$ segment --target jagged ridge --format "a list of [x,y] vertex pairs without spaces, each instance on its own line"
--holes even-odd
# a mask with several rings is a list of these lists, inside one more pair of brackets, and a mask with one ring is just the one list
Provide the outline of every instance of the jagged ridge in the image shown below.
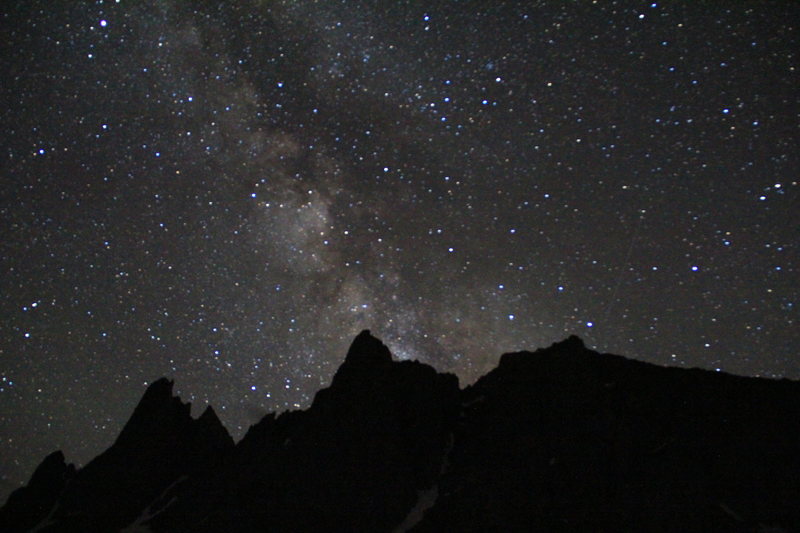
[[189,407],[172,394],[173,382],[162,378],[149,387],[114,445],[79,472],[66,464],[60,451],[47,457],[26,487],[14,492],[0,512],[1,531],[25,531],[39,523],[40,531],[115,531],[131,524],[154,531],[515,531],[755,531],[770,525],[789,531],[800,527],[800,436],[792,429],[800,417],[800,383],[744,378],[697,370],[664,368],[588,350],[576,336],[539,351],[504,354],[497,368],[463,391],[454,377],[417,362],[394,361],[387,347],[367,331],[358,334],[329,387],[318,392],[309,410],[266,415],[235,445],[210,406],[196,421],[189,415]]

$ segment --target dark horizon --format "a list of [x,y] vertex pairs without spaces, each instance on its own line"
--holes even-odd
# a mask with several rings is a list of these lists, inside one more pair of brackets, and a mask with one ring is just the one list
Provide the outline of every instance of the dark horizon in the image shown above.
[[114,444],[77,472],[60,451],[48,455],[24,489],[17,490],[0,510],[0,528],[11,533],[29,530],[90,533],[123,530],[195,533],[225,531],[488,531],[608,530],[619,531],[793,531],[800,521],[795,503],[800,494],[800,435],[787,430],[800,414],[800,382],[741,377],[715,372],[660,366],[588,350],[576,335],[535,352],[504,353],[496,367],[472,385],[460,388],[456,378],[417,361],[400,361],[367,329],[356,336],[328,388],[318,391],[309,409],[266,414],[235,444],[211,407],[193,419],[190,406],[173,393],[174,382],[162,377],[149,385]]

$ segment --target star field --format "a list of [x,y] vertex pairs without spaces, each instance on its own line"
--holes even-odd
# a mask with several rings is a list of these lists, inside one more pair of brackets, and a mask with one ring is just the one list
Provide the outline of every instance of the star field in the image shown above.
[[250,0],[241,2],[117,1],[75,2],[31,1],[0,7],[3,50],[0,287],[0,441],[2,496],[26,480],[44,455],[61,447],[69,460],[83,464],[113,442],[148,382],[166,374],[176,379],[176,391],[198,411],[211,402],[235,438],[268,411],[304,407],[331,378],[354,335],[368,327],[401,358],[420,359],[469,383],[493,367],[503,351],[535,349],[575,333],[596,348],[659,364],[714,369],[743,375],[800,378],[798,347],[798,154],[800,5],[794,2],[419,2]]

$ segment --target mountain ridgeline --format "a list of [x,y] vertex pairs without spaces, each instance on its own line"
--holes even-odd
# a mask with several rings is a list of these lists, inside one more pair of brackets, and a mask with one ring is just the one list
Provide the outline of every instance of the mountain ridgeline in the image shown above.
[[0,531],[75,532],[332,532],[542,531],[773,532],[800,531],[800,382],[741,377],[695,369],[666,368],[588,350],[576,336],[538,351],[503,354],[498,366],[474,384],[461,390],[455,377],[418,362],[394,360],[388,348],[366,330],[357,336],[328,388],[319,391],[308,410],[266,415],[235,444],[210,406],[198,419],[191,418],[189,406],[172,394],[172,382],[162,378],[151,384],[114,444],[80,470],[68,464],[60,451],[46,457],[27,485],[13,492],[0,512]]

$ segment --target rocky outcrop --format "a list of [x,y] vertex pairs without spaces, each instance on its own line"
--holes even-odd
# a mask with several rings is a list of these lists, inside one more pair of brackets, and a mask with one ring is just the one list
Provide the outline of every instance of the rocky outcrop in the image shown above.
[[[400,522],[416,500],[418,492],[432,486],[439,473],[457,414],[460,393],[456,376],[439,373],[422,363],[393,361],[388,349],[368,332],[363,332],[355,340],[329,388],[319,391],[309,410],[268,416],[251,428],[239,444],[226,466],[200,482],[179,500],[187,502],[153,521],[153,529],[167,531],[212,531],[229,530],[229,524],[236,523],[244,531],[268,530],[273,531],[387,531]],[[198,498],[205,499],[201,515],[191,502]]]
[[75,475],[75,466],[66,464],[64,454],[60,451],[56,451],[45,458],[35,471],[29,483],[24,487],[19,488],[10,495],[5,505],[0,511],[0,531],[11,533],[27,531],[48,518],[54,509],[58,498],[65,486]]
[[78,532],[97,532],[116,531],[137,518],[143,510],[168,487],[180,479],[191,476],[209,463],[216,463],[234,444],[212,409],[196,420],[191,417],[189,405],[172,395],[173,382],[163,378],[150,385],[114,444],[70,478],[59,491],[54,507],[43,521],[39,522],[39,531]]

